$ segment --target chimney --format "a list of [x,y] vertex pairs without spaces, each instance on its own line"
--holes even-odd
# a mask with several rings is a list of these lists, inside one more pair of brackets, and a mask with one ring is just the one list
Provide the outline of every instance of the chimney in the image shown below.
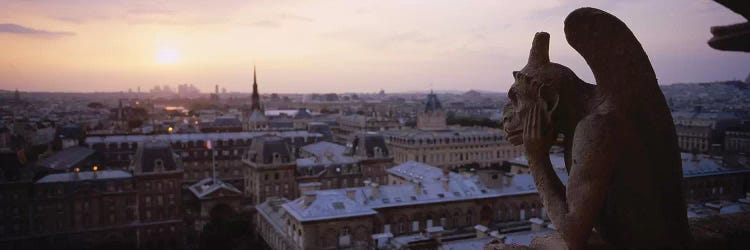
[[494,238],[499,240],[501,243],[505,243],[505,241],[506,235],[502,234],[501,234],[496,230],[495,230],[491,232],[490,231],[489,235]]
[[304,206],[307,207],[313,203],[315,201],[316,197],[316,193],[312,192],[309,192],[304,194]]
[[284,199],[283,199],[279,197],[272,197],[268,199],[269,206],[276,212],[281,206],[284,202]]
[[446,169],[443,169],[443,175],[441,178],[441,182],[443,187],[445,191],[449,191],[449,183],[450,171]]
[[320,190],[321,183],[319,182],[309,182],[307,183],[300,183],[299,186],[300,193],[306,193],[308,192]]
[[531,226],[532,232],[537,232],[541,231],[542,227],[543,229],[545,225],[544,221],[539,218],[532,218],[528,220],[532,223]]
[[379,196],[379,184],[377,183],[371,183],[371,196],[375,198],[378,198]]
[[504,186],[507,187],[511,186],[512,184],[513,179],[513,175],[509,173],[505,173],[507,174],[503,174]]
[[419,181],[415,183],[414,182],[415,192],[417,196],[423,193],[423,186],[422,182]]
[[74,171],[71,176],[72,179],[74,180],[78,180],[79,178],[80,167],[79,169],[77,166],[74,170]]
[[345,191],[346,193],[346,197],[352,200],[356,201],[356,189],[349,189]]
[[426,231],[429,237],[435,240],[436,242],[441,243],[442,241],[442,236],[444,229],[442,226],[434,226],[426,229]]
[[476,232],[476,238],[480,238],[479,239],[487,237],[489,229],[486,226],[479,224],[474,227],[474,228]]

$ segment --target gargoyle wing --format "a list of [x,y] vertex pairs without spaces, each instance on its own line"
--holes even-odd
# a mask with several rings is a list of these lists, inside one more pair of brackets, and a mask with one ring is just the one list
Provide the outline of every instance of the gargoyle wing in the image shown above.
[[604,11],[593,8],[580,8],[570,13],[566,19],[564,29],[568,43],[583,56],[593,73],[597,86],[605,97],[619,99],[617,103],[632,103],[642,98],[646,95],[654,98],[653,94],[663,97],[658,85],[654,71],[648,57],[640,44],[629,28],[618,18]]

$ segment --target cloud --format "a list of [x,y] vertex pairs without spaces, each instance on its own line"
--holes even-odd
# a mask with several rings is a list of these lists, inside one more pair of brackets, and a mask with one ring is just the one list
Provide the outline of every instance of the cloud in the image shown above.
[[35,36],[56,38],[60,37],[77,35],[75,33],[71,32],[48,31],[46,30],[35,29],[11,23],[2,23],[0,26],[0,33],[9,33],[14,34]]
[[269,20],[260,20],[262,21],[258,21],[250,23],[249,25],[253,26],[269,28],[276,28],[281,26],[281,24],[275,21]]
[[283,20],[297,21],[306,22],[311,22],[315,21],[313,19],[308,17],[295,15],[289,14],[279,14],[278,17]]

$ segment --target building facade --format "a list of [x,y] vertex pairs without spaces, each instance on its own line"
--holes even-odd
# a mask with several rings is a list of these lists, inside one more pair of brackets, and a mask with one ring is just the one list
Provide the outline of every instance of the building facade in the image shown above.
[[515,146],[504,140],[504,131],[497,129],[474,127],[447,127],[446,122],[446,115],[436,95],[432,93],[428,97],[424,110],[417,117],[417,127],[413,129],[405,129],[393,131],[385,131],[381,132],[384,136],[396,163],[403,163],[409,161],[416,161],[443,168],[451,169],[460,167],[483,168],[501,164],[505,160],[514,158],[524,154],[521,146]]
[[[182,185],[188,186],[205,178],[213,176],[212,162],[216,164],[216,174],[219,179],[229,183],[242,190],[244,186],[244,166],[242,162],[242,157],[249,148],[255,138],[265,135],[275,135],[284,139],[290,147],[291,152],[299,152],[299,148],[305,145],[317,142],[323,137],[319,134],[302,131],[267,132],[198,133],[194,134],[167,134],[149,136],[145,135],[89,136],[84,142],[83,146],[91,148],[101,155],[103,166],[116,169],[126,169],[133,159],[138,148],[147,140],[165,141],[169,143],[173,151],[179,155],[184,166]],[[207,144],[210,140],[212,149],[207,149]]]
[[374,249],[405,236],[421,235],[439,232],[445,241],[460,239],[467,232],[473,234],[475,226],[482,225],[501,230],[518,230],[512,227],[529,227],[528,219],[534,217],[547,218],[529,175],[517,175],[512,178],[497,177],[485,184],[478,175],[469,173],[462,174],[446,172],[441,169],[414,162],[410,162],[388,169],[390,175],[407,182],[391,185],[380,185],[372,182],[363,187],[328,190],[308,191],[299,198],[293,200],[281,199],[269,200],[257,206],[258,214],[257,230],[273,249]]

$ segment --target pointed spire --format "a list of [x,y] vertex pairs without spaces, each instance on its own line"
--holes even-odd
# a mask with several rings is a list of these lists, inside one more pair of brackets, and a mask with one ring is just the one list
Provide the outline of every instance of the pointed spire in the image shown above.
[[251,98],[251,109],[252,111],[259,110],[257,111],[262,111],[262,107],[260,105],[260,97],[259,97],[257,81],[256,67],[257,66],[253,65],[253,90]]

